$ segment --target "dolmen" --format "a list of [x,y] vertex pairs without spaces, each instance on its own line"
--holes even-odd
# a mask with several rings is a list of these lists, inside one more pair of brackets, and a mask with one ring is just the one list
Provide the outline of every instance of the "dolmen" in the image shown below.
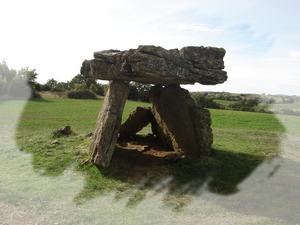
[[[81,68],[81,74],[88,78],[103,80],[109,80],[109,87],[99,114],[95,131],[92,139],[91,150],[91,162],[99,168],[105,168],[109,165],[118,140],[133,136],[150,123],[154,136],[170,149],[183,155],[188,158],[196,158],[210,154],[213,139],[210,114],[208,110],[197,106],[188,91],[180,87],[180,84],[192,84],[199,83],[205,85],[215,85],[227,81],[227,74],[224,70],[224,59],[225,52],[224,48],[206,47],[184,47],[180,50],[176,49],[167,50],[161,47],[149,45],[142,45],[137,48],[124,51],[112,50],[106,50],[94,53],[94,59],[84,61]],[[152,106],[148,108],[138,107],[123,124],[121,124],[123,111],[132,81],[145,84],[151,84],[150,99]]]

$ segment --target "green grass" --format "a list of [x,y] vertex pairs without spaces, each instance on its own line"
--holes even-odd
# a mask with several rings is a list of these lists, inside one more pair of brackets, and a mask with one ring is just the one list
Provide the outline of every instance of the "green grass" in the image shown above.
[[225,106],[229,106],[235,103],[236,103],[236,101],[230,100],[226,100],[214,99],[215,102],[221,105]]
[[285,130],[283,125],[278,121],[274,115],[265,113],[245,112],[238,111],[222,110],[210,110],[212,114],[212,119],[213,117],[212,124],[213,128],[237,129],[248,130],[262,131],[279,132],[284,132]]
[[[85,183],[84,187],[74,200],[79,204],[106,191],[114,190],[118,193],[115,198],[131,195],[128,205],[133,206],[142,200],[147,192],[154,189],[159,182],[170,176],[174,178],[164,187],[168,192],[165,201],[176,209],[182,207],[189,201],[189,197],[199,192],[204,183],[208,181],[208,189],[213,192],[221,194],[231,194],[238,191],[237,186],[242,181],[262,162],[279,154],[280,136],[285,133],[285,128],[274,115],[270,114],[243,112],[223,110],[211,110],[214,139],[214,156],[197,160],[183,160],[175,164],[158,163],[153,159],[135,153],[115,152],[110,169],[100,171],[93,166],[81,164],[90,156],[88,148],[90,141],[85,135],[93,130],[102,101],[98,100],[49,99],[38,101],[29,101],[25,108],[19,123],[17,134],[18,144],[22,150],[32,154],[32,166],[38,173],[49,176],[59,176],[68,168],[72,168],[83,174],[85,178]],[[52,131],[69,124],[75,133],[68,137],[58,138],[58,144],[53,144]],[[137,106],[151,106],[146,103],[127,101],[123,117],[124,121]],[[294,132],[299,135],[300,120],[296,117],[285,117],[286,121],[291,121],[295,126]],[[140,185],[143,180],[144,184]]]

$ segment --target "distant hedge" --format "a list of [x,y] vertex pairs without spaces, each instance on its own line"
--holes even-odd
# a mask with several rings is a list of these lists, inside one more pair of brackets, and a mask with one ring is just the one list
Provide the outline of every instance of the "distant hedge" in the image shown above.
[[219,109],[223,108],[222,105],[221,105],[214,101],[214,99],[202,93],[198,92],[195,92],[191,94],[191,95],[195,102],[197,106],[198,106],[202,108],[206,108]]
[[68,92],[67,96],[70,98],[77,99],[97,99],[97,96],[92,92],[88,90],[78,90],[76,91],[72,91]]

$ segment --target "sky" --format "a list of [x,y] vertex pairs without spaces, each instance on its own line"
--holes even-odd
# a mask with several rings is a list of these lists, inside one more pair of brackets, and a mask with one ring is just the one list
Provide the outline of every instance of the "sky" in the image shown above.
[[24,67],[35,68],[39,74],[38,81],[44,84],[49,78],[54,78],[59,81],[67,81],[79,73],[83,59],[93,59],[93,52],[108,49],[115,49],[124,50],[148,44],[161,46],[167,49],[178,48],[185,46],[207,46],[222,47],[226,49],[225,62],[225,69],[228,73],[228,80],[223,84],[213,86],[195,85],[184,86],[192,91],[223,91],[245,93],[255,93],[300,95],[300,74],[298,67],[300,60],[300,1],[294,0],[144,0],[112,0],[108,1],[96,0],[53,0],[49,1],[31,0],[1,0],[0,19],[1,23],[0,44],[0,60],[5,60],[11,68],[18,69]]

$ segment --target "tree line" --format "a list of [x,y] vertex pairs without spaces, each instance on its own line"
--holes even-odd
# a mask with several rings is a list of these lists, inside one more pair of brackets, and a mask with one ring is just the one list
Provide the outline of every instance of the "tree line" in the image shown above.
[[[104,96],[108,89],[108,85],[99,83],[93,79],[87,78],[80,74],[75,75],[70,81],[64,82],[60,82],[52,78],[47,80],[47,82],[43,84],[37,82],[38,73],[35,69],[23,68],[18,71],[13,69],[10,69],[4,60],[0,65],[0,95],[5,95],[13,97],[22,97],[26,89],[25,84],[27,84],[30,89],[31,93],[31,98],[39,98],[39,92],[47,91],[54,92],[67,92],[69,97],[76,98],[97,98],[97,96]],[[136,101],[140,101],[149,102],[149,93],[151,85],[143,84],[132,82],[130,84],[130,90],[129,94],[128,99]]]
[[[14,98],[23,98],[25,94],[26,93],[31,90],[31,95],[32,97],[36,97],[35,87],[36,83],[37,73],[35,69],[30,69],[27,67],[23,68],[19,70],[10,69],[5,61],[4,61],[0,63],[0,96],[8,96]],[[27,88],[29,87],[30,89]]]
[[[108,89],[108,84],[102,84],[93,79],[85,77],[80,74],[75,75],[70,81],[64,82],[60,82],[52,78],[43,84],[37,82],[38,73],[35,69],[23,68],[19,70],[10,69],[4,60],[0,65],[0,96],[6,95],[15,98],[23,97],[24,93],[29,88],[31,92],[31,98],[38,98],[40,97],[39,93],[47,91],[52,92],[66,92],[69,98],[90,99],[95,99],[99,96],[104,96]],[[262,98],[258,95],[244,94],[235,94],[219,92],[208,92],[204,93],[200,92],[195,92],[191,94],[196,103],[200,107],[218,109],[222,109],[246,111],[268,112],[267,107],[260,107],[263,105],[268,105],[274,103],[274,99],[270,98]],[[149,102],[149,93],[152,85],[130,82],[130,89],[128,97],[129,100]],[[228,102],[231,104],[222,104],[222,101]]]
[[269,109],[269,105],[274,103],[273,99],[267,100],[256,95],[239,94],[229,95],[228,93],[223,95],[219,93],[213,94],[209,93],[194,92],[191,94],[196,104],[200,107],[215,109],[220,109],[240,111],[261,112],[270,113]]

